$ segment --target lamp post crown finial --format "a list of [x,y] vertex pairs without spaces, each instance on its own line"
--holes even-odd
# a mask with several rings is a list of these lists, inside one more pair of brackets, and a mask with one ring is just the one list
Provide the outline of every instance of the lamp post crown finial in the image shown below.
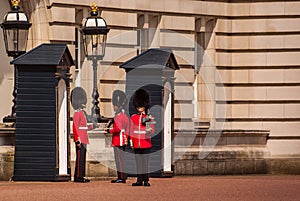
[[13,8],[18,8],[19,6],[20,0],[11,0],[11,1]]
[[93,16],[97,16],[98,14],[98,7],[96,3],[94,2],[93,2],[90,7],[91,7],[91,15]]

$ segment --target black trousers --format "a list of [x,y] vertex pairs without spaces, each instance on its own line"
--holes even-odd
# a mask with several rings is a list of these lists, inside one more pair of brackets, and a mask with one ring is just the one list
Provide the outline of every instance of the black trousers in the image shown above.
[[150,152],[151,148],[137,148],[135,149],[134,150],[135,155],[137,170],[137,182],[147,182],[149,181],[150,165],[149,167]]
[[118,179],[126,180],[127,178],[127,172],[125,168],[126,168],[125,157],[125,146],[114,146],[113,149],[114,149],[114,153],[116,166],[117,171]]
[[80,149],[79,147],[75,145],[76,147],[76,162],[75,167],[74,178],[81,178],[85,177],[86,158],[86,154],[87,148],[86,150],[87,145],[85,144],[81,144]]

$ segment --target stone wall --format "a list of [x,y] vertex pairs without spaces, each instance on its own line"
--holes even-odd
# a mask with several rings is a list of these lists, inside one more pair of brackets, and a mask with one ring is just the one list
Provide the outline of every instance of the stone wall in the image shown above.
[[202,131],[196,130],[194,131],[178,131],[175,140],[175,160],[174,169],[175,175],[217,175],[248,174],[265,174],[270,173],[271,166],[270,165],[270,153],[267,148],[266,144],[269,131],[248,130],[216,130]]
[[9,147],[2,147],[0,148],[2,152],[0,154],[0,180],[7,181],[9,181],[13,175],[14,159],[14,153],[13,148]]
[[0,124],[0,180],[9,181],[13,175],[14,165],[14,143],[15,139],[14,138],[15,132],[15,128],[13,128],[11,124]]
[[[111,29],[108,36],[106,56],[100,63],[98,74],[101,112],[105,116],[112,116],[111,102],[111,90],[125,88],[125,72],[119,69],[119,65],[147,48],[153,47],[172,48],[181,69],[176,73],[175,88],[175,126],[179,129],[192,128],[194,119],[210,122],[213,129],[243,129],[248,130],[255,129],[270,130],[270,137],[267,146],[275,157],[293,154],[299,154],[300,107],[299,84],[299,25],[300,16],[298,11],[300,7],[300,1],[247,1],[237,0],[232,3],[227,3],[222,0],[204,1],[173,0],[165,1],[156,0],[147,2],[119,0],[121,1],[102,1],[99,7],[101,16],[105,18]],[[74,59],[79,65],[72,69],[73,86],[82,86],[86,89],[88,94],[92,94],[92,72],[91,63],[85,60],[79,45],[77,50],[76,45],[80,37],[76,37],[76,28],[80,28],[82,19],[89,16],[89,0],[77,1],[72,0],[54,1],[39,0],[33,1],[23,0],[20,7],[29,15],[32,25],[29,33],[28,50],[33,48],[42,43],[67,43]],[[1,75],[4,85],[0,88],[7,89],[3,97],[11,97],[10,85],[13,74],[8,61]],[[0,12],[3,16],[10,4],[7,0]],[[10,108],[11,99],[7,98],[4,101],[5,108]],[[7,115],[10,109],[4,109],[2,114]],[[88,96],[88,103],[91,103],[91,96]],[[144,30],[140,35],[138,30]],[[88,111],[92,105],[88,104]],[[196,69],[201,70],[196,74]]]

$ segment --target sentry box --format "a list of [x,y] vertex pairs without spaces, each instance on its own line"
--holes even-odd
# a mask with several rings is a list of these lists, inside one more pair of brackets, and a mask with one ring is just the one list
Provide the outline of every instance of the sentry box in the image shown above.
[[69,103],[70,81],[70,76],[69,69],[74,63],[68,48],[65,44],[42,44],[12,61],[11,64],[15,65],[17,71],[16,82],[17,86],[16,107],[16,123],[14,167],[14,175],[12,179],[15,181],[69,181],[71,178],[70,155],[69,138],[70,131],[69,120],[70,108]]
[[[155,134],[152,138],[152,147],[150,157],[150,177],[156,177],[173,176],[173,170],[172,161],[174,149],[172,144],[174,136],[174,76],[175,70],[180,69],[174,55],[170,49],[150,49],[120,65],[120,67],[126,70],[126,93],[129,97],[129,104],[128,106],[129,116],[136,112],[132,102],[133,94],[140,88],[144,89],[149,93],[150,99],[150,114],[154,117],[156,122],[155,127]],[[132,150],[128,147],[127,152],[127,171],[130,175],[134,175],[136,172],[135,158]]]

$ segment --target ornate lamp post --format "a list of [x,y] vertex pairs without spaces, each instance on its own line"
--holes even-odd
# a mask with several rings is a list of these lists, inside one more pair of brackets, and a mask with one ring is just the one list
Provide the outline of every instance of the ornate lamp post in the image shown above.
[[92,99],[93,106],[91,110],[92,118],[97,119],[98,123],[101,120],[100,109],[98,106],[99,102],[98,100],[99,96],[97,85],[97,73],[98,61],[103,59],[105,54],[105,50],[107,35],[110,29],[108,28],[106,23],[104,19],[98,16],[98,7],[94,2],[91,6],[91,16],[85,19],[83,23],[81,31],[83,38],[84,51],[86,56],[88,60],[92,61],[93,67],[93,91],[92,95],[93,101]]
[[[11,0],[12,4],[12,10],[8,12],[5,16],[2,24],[1,25],[2,30],[3,28],[4,41],[7,54],[11,57],[15,58],[25,53],[26,51],[27,41],[29,28],[32,26],[28,19],[27,15],[23,12],[18,10],[20,9],[19,4],[20,0]],[[17,91],[17,73],[15,68],[14,71],[14,79],[13,104],[11,115],[4,117],[3,122],[15,122],[16,97]]]

